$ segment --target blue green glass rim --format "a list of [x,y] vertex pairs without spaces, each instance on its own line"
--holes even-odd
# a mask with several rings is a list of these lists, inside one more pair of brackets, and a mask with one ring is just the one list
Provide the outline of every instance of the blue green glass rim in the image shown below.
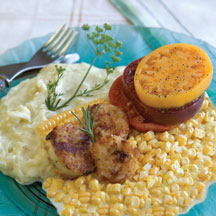
[[46,196],[46,192],[43,190],[40,182],[36,182],[30,185],[22,185],[18,183],[13,179],[9,177],[2,174],[1,175],[0,180],[0,184],[5,186],[2,188],[12,203],[22,211],[28,215],[32,215],[37,216],[35,215],[51,216],[58,215],[56,209],[52,204],[47,198]]
[[[189,37],[183,34],[172,32],[166,29],[158,28],[148,28],[141,26],[117,25],[113,25],[112,35],[121,37],[117,39],[123,40],[123,55],[120,62],[112,66],[128,65],[130,62],[147,54],[153,50],[161,46],[172,43],[190,43],[199,46],[205,50],[208,54],[213,63],[214,69],[214,74],[212,83],[207,92],[212,102],[216,105],[216,94],[215,65],[214,61],[216,57],[216,49],[204,41]],[[44,196],[44,198],[48,204],[44,205],[42,201],[40,202],[35,198],[28,202],[24,202],[25,196],[21,198],[18,196],[15,185],[19,185],[19,188],[24,188],[23,191],[27,191],[25,189],[33,185],[26,186],[20,185],[13,179],[2,174],[0,174],[0,184],[3,190],[9,199],[20,211],[24,213],[23,215],[58,215],[55,209],[51,204],[49,200]],[[0,57],[0,65],[10,64],[28,61],[31,57],[44,43],[50,36],[51,34],[26,41],[20,45],[3,53]],[[215,214],[214,208],[216,201],[216,184],[212,184],[209,188],[207,197],[205,201],[194,206],[188,213],[184,214],[186,216],[204,215],[209,216]],[[91,63],[91,57],[93,54],[92,50],[88,49],[88,44],[84,34],[79,27],[75,28],[79,33],[79,36],[71,45],[68,53],[76,52],[80,54],[81,60],[78,62],[84,62]],[[104,68],[104,63],[98,59],[95,63],[95,66]],[[7,94],[8,90],[7,88],[5,91],[0,94],[0,98]],[[12,83],[12,87],[18,84],[21,80],[17,80]],[[34,206],[37,202],[38,207]],[[22,53],[21,55],[17,55],[17,53]],[[51,207],[47,207],[46,205],[51,205]],[[8,188],[12,188],[9,192]],[[27,51],[24,54],[23,50]],[[42,194],[45,195],[44,191]]]

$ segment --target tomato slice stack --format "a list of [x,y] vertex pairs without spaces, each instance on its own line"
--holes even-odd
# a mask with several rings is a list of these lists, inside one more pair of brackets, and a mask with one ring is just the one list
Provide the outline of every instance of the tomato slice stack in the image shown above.
[[204,93],[210,84],[213,73],[213,68],[210,60],[207,54],[200,48],[192,45],[184,44],[171,44],[158,49],[146,56],[136,60],[129,64],[124,71],[123,76],[119,77],[113,84],[109,93],[110,102],[115,105],[122,107],[128,114],[129,118],[129,122],[131,126],[140,131],[146,131],[150,130],[159,131],[169,130],[179,124],[186,121],[198,112],[204,100]]

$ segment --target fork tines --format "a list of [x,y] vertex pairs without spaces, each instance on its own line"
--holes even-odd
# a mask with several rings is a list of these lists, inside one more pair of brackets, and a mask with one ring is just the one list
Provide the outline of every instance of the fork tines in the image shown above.
[[57,54],[58,57],[62,56],[67,50],[73,40],[76,36],[78,32],[74,32],[73,34],[73,30],[69,27],[65,28],[66,25],[65,24],[55,33],[54,34],[46,43],[43,47],[43,48],[47,49],[47,52],[51,51],[51,55],[53,55]]

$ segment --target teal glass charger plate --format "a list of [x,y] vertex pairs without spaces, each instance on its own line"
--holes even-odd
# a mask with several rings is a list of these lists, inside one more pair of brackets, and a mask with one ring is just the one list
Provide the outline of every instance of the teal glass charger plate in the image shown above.
[[[139,26],[119,25],[114,25],[112,31],[112,35],[123,42],[123,54],[119,63],[112,66],[127,65],[132,61],[145,55],[157,48],[164,45],[174,43],[188,43],[196,45],[204,49],[210,57],[214,67],[216,68],[215,60],[216,58],[216,49],[207,43],[197,39],[189,37],[185,35],[169,31],[169,30],[158,28],[147,28]],[[0,216],[24,216],[28,215],[43,216],[41,215],[50,216],[58,215],[56,210],[46,197],[46,193],[41,189],[41,183],[37,182],[31,185],[26,186],[18,184],[14,179],[4,175],[0,171]],[[46,41],[52,34],[48,34],[48,35],[26,41],[20,45],[3,53],[0,57],[0,66],[10,64],[28,61],[31,57]],[[209,188],[205,201],[196,205],[187,213],[183,216],[212,216],[216,215],[215,209],[216,201],[216,184],[212,184]],[[90,63],[92,59],[93,53],[87,41],[85,34],[78,26],[76,29],[79,33],[77,37],[73,42],[68,51],[68,53],[78,52],[80,56],[80,62],[85,62]],[[208,92],[212,102],[216,105],[216,86],[215,69],[214,69],[214,77]],[[104,67],[104,62],[99,59],[95,62],[95,66]],[[7,94],[9,89],[7,89],[0,94],[0,98]],[[21,80],[17,80],[12,83],[13,87],[18,84]]]

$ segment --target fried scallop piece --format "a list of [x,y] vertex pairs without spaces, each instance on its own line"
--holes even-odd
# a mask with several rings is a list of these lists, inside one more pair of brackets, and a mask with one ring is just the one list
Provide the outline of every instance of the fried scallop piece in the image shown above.
[[[139,150],[131,146],[130,142],[126,140],[127,136],[128,138],[129,128],[127,117],[125,113],[118,107],[114,106],[110,104],[101,104],[96,115],[94,123],[94,133],[96,138],[96,142],[92,145],[91,152],[92,156],[95,162],[97,175],[101,180],[106,181],[112,183],[123,183],[127,179],[135,175],[136,171],[138,167],[138,162]],[[99,105],[95,105],[90,108],[90,113],[92,119]]]
[[95,162],[97,169],[97,174],[100,179],[107,182],[114,183],[123,183],[127,179],[135,175],[139,165],[138,161],[139,151],[138,149],[131,146],[130,142],[126,140],[119,136],[111,135],[112,136],[107,136],[97,139],[93,145],[91,150],[92,156]]
[[[109,104],[100,104],[94,123],[94,134],[96,138],[99,137],[103,136],[112,135],[120,136],[123,138],[127,138],[129,131],[129,126],[127,116],[124,111],[120,108],[116,106]],[[91,106],[90,113],[92,119],[94,118],[93,117],[99,104],[98,104]]]
[[49,154],[51,159],[57,168],[59,173],[64,177],[68,177],[71,178],[90,173],[94,170],[95,166],[90,152],[90,148],[91,142],[89,137],[83,132],[79,130],[79,126],[71,123],[66,123],[66,124],[58,126],[51,131],[48,135],[46,139],[50,142],[49,150]]

